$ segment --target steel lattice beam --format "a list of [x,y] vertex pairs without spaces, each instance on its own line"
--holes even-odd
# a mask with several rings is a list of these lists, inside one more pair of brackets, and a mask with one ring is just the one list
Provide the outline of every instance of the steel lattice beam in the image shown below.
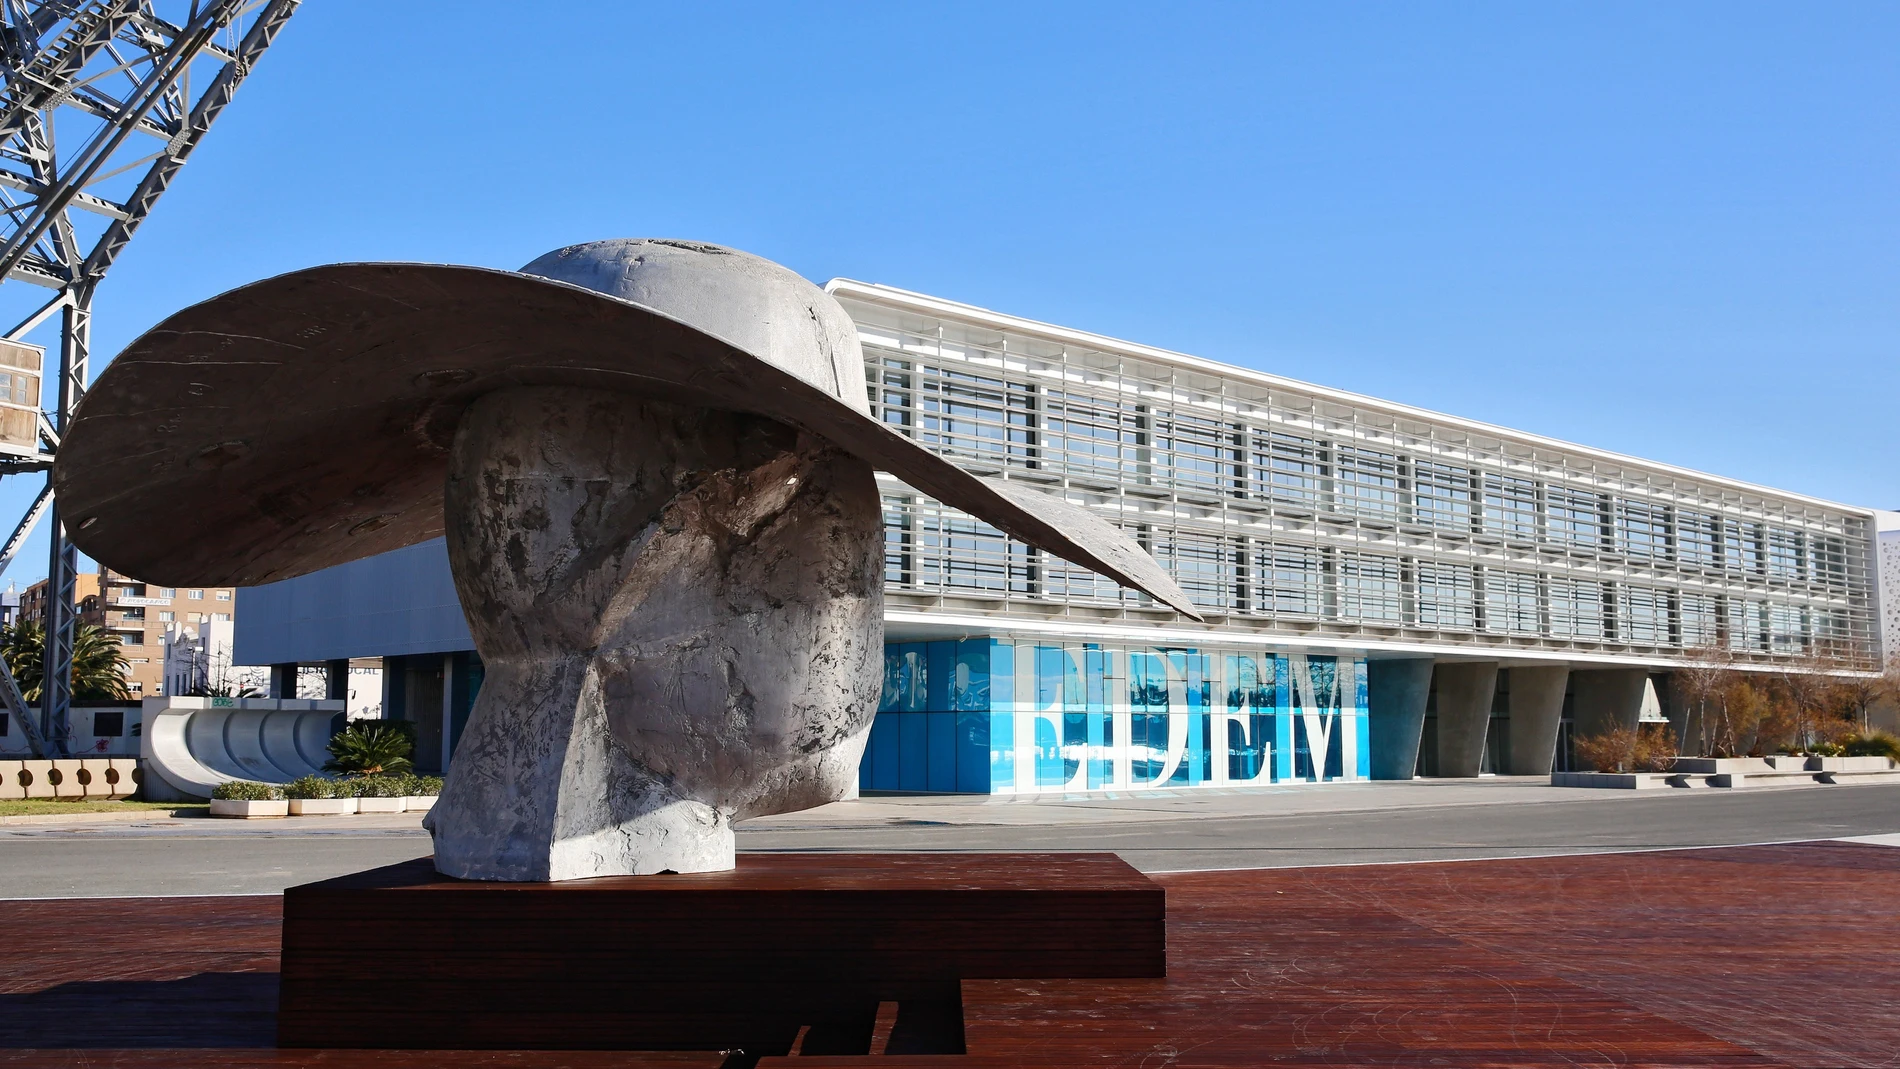
[[[40,422],[40,452],[0,458],[0,476],[44,471],[90,379],[91,306],[95,288],[298,5],[297,0],[0,0],[0,279],[42,286],[56,293],[4,337],[15,341],[59,314],[61,334],[50,407]],[[78,556],[63,531],[48,484],[0,556],[2,572],[42,513],[51,520],[47,633],[40,724],[32,724],[10,676],[0,665],[0,702],[21,719],[37,754],[66,753]]]

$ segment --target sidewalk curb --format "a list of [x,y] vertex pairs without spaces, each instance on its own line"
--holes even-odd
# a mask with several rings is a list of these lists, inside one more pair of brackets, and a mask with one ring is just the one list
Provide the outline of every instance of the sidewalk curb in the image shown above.
[[88,812],[68,814],[35,814],[0,816],[0,826],[78,823],[106,823],[157,820],[196,819],[207,816],[206,811],[196,810],[182,812],[174,810],[152,809],[132,812]]

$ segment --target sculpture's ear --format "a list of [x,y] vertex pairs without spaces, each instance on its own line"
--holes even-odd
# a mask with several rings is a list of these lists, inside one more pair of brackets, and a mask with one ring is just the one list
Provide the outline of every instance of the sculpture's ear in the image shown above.
[[1147,551],[1110,523],[1091,512],[1020,481],[981,478],[982,484],[1054,530],[1056,538],[1046,531],[1032,532],[1007,529],[1011,534],[1056,555],[1147,594],[1194,621],[1205,621],[1190,599]]

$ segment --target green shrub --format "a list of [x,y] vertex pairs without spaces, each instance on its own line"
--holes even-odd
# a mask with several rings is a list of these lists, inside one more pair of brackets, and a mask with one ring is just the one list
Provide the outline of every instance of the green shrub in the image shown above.
[[363,720],[352,723],[330,738],[327,748],[332,757],[324,766],[324,770],[355,776],[396,775],[409,772],[414,748],[414,725],[401,721]]
[[1900,761],[1900,739],[1886,731],[1874,730],[1864,734],[1850,735],[1843,740],[1843,748],[1846,756],[1881,756]]
[[320,776],[310,775],[294,780],[285,786],[284,791],[288,798],[302,800],[335,798],[337,781]]
[[374,798],[401,797],[406,796],[406,776],[380,775],[359,778],[353,781],[356,796]]
[[412,797],[434,796],[440,793],[443,781],[438,777],[410,774],[400,778],[403,784],[403,795]]
[[278,785],[247,781],[228,781],[213,787],[212,798],[219,800],[263,801],[283,800],[285,796],[283,788]]
[[1808,753],[1815,756],[1828,757],[1836,757],[1843,756],[1846,752],[1846,748],[1842,743],[1827,741],[1817,741],[1808,747]]

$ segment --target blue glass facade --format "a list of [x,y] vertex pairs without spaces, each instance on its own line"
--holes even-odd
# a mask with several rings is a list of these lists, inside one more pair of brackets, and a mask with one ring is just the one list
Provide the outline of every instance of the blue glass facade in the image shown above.
[[1232,650],[1052,643],[983,636],[958,640],[886,643],[884,690],[859,775],[863,789],[1010,794],[1175,789],[1354,780],[1369,778],[1366,666],[1361,658]]

